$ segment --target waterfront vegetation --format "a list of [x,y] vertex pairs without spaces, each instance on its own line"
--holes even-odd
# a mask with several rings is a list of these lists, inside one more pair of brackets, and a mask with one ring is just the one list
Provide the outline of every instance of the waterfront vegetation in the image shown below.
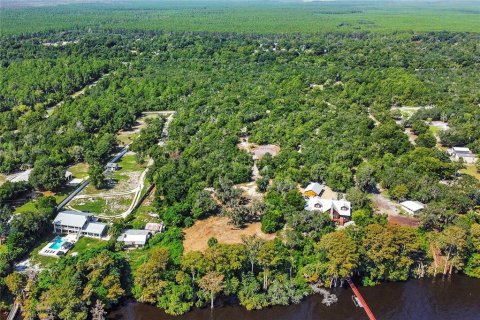
[[[295,303],[321,286],[332,287],[353,276],[365,285],[459,272],[480,278],[480,183],[476,167],[451,161],[444,147],[463,145],[480,154],[480,81],[479,12],[468,1],[453,9],[443,4],[427,8],[412,3],[400,10],[397,3],[378,10],[372,2],[365,6],[329,3],[293,5],[256,5],[186,4],[159,10],[158,4],[145,2],[137,6],[97,4],[2,10],[0,49],[0,172],[9,173],[34,167],[29,182],[0,185],[0,235],[6,239],[0,246],[0,298],[8,303],[27,280],[13,271],[14,263],[28,256],[46,266],[36,280],[29,279],[30,291],[22,302],[25,318],[86,319],[99,300],[108,310],[125,297],[156,305],[170,314],[183,314],[192,308],[213,306],[216,298],[234,296],[249,310]],[[50,235],[56,197],[43,196],[18,207],[15,201],[28,195],[35,189],[62,193],[65,168],[70,167],[75,176],[90,175],[93,182],[84,192],[102,193],[102,168],[116,148],[119,130],[130,130],[144,111],[176,110],[165,145],[158,145],[165,119],[151,118],[129,146],[136,154],[124,156],[114,177],[120,184],[129,178],[125,173],[143,171],[149,158],[153,159],[146,182],[156,186],[147,203],[129,217],[112,222],[109,241],[81,238],[66,257],[44,259],[35,254]],[[182,229],[213,215],[226,215],[237,229],[252,222],[261,223],[264,232],[276,235],[269,242],[252,236],[230,245],[211,238],[205,251],[184,251]],[[311,181],[323,181],[336,192],[345,193],[352,204],[354,225],[339,230],[327,215],[304,211],[304,200],[297,188]],[[415,228],[388,223],[388,217],[373,206],[371,194],[380,192],[394,201],[417,200],[427,204]],[[236,146],[244,134],[254,143],[279,145],[281,151],[274,157],[266,155],[258,164],[263,202],[242,197],[234,185],[251,182],[253,157]],[[125,227],[142,228],[146,222],[161,220],[166,224],[166,231],[154,236],[143,249],[127,250],[114,240]],[[97,198],[76,207],[90,212],[103,212],[107,199]],[[400,106],[432,107],[415,109],[409,120],[396,124]],[[433,119],[449,122],[447,131],[429,130],[427,123]],[[106,73],[110,74],[75,99],[69,96]],[[416,146],[410,143],[404,129],[409,126],[418,137]],[[439,135],[442,148],[436,148],[433,135]],[[48,117],[46,109],[62,101]]]

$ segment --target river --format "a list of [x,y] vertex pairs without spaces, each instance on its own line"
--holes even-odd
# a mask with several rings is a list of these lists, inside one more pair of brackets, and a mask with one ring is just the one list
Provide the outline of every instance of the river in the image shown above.
[[[359,287],[360,291],[377,319],[450,320],[461,320],[480,319],[480,279],[471,278],[461,275],[455,275],[451,279],[431,278],[410,280],[406,282],[384,283],[374,287]],[[317,295],[309,296],[298,305],[274,307],[258,311],[246,311],[242,306],[225,306],[216,308],[212,312],[209,308],[201,309],[194,309],[190,312],[182,316],[170,316],[154,306],[133,302],[128,303],[111,312],[107,318],[111,320],[148,320],[152,319],[165,320],[255,320],[319,320],[323,319],[340,320],[353,319],[357,320],[368,319],[363,309],[355,307],[351,299],[353,293],[349,287],[333,289],[338,298],[338,302],[329,307],[321,303],[322,297]]]

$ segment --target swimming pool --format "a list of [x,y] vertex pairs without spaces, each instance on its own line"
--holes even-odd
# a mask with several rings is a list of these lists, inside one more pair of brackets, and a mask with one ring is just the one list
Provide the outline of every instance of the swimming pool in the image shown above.
[[54,240],[52,244],[48,247],[51,249],[57,250],[61,249],[62,245],[66,242],[65,241],[62,237],[58,236],[54,239]]

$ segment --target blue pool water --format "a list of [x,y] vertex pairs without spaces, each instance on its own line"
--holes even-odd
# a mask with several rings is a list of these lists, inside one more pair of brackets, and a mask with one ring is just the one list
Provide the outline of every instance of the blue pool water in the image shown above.
[[52,249],[59,250],[62,246],[65,241],[61,237],[57,236],[54,240],[52,244],[49,248]]

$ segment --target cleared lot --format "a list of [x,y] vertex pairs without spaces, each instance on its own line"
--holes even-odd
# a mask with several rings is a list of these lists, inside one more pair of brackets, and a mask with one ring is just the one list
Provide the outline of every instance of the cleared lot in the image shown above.
[[184,240],[184,253],[191,251],[204,251],[208,246],[207,242],[211,237],[215,237],[220,243],[233,244],[237,244],[242,243],[242,236],[247,236],[256,235],[260,238],[266,240],[271,240],[275,238],[276,234],[266,234],[261,231],[261,223],[258,222],[247,225],[244,229],[239,229],[228,223],[229,219],[226,217],[220,217],[216,216],[202,220],[196,221],[193,226],[184,230],[185,239]]

